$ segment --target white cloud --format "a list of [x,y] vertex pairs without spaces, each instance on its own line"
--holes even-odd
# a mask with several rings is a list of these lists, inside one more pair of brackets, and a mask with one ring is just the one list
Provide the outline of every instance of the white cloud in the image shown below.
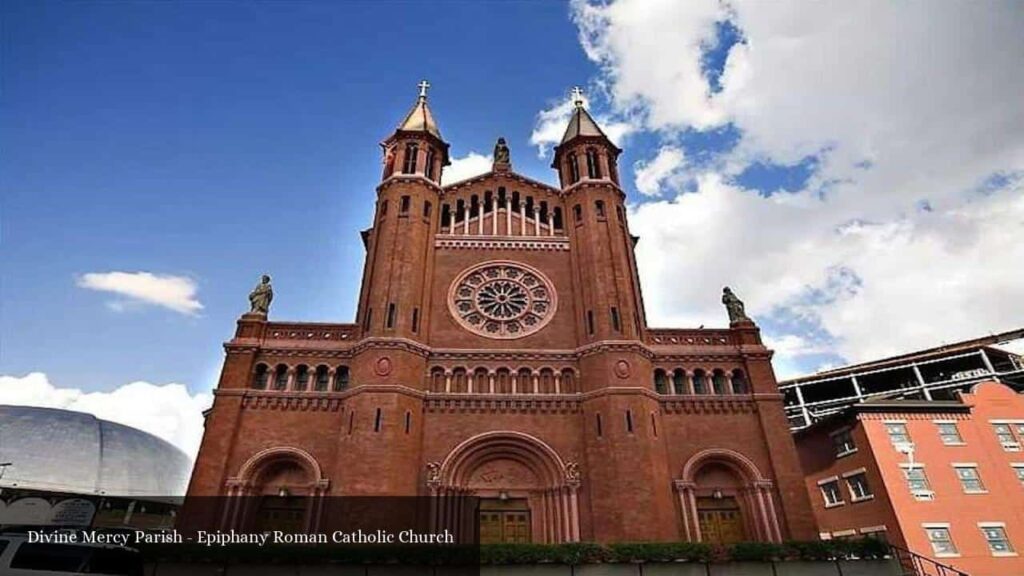
[[[618,1],[596,4],[575,0],[573,10],[585,51],[602,68],[597,83],[608,87],[612,115],[644,118],[644,128],[669,143],[685,132],[732,124],[741,136],[736,148],[706,168],[685,167],[674,177],[658,178],[657,164],[662,152],[638,167],[637,188],[646,195],[659,188],[665,198],[631,207],[631,228],[642,236],[637,250],[650,315],[657,324],[699,325],[724,316],[718,301],[721,285],[732,285],[754,314],[805,322],[825,333],[826,350],[855,361],[1024,325],[1019,296],[1024,293],[1024,186],[1024,111],[1018,96],[1023,93],[1024,13],[1013,2],[924,4],[869,1],[855,3]],[[732,176],[755,161],[791,165],[810,155],[819,156],[814,173],[801,191],[767,196],[732,185]],[[702,69],[703,47],[715,43],[716,22],[731,20],[745,40],[730,49],[720,80],[721,92],[712,92]],[[782,337],[780,351],[798,355],[807,348]],[[683,192],[685,181],[696,181],[697,191]]]
[[685,157],[682,149],[672,146],[667,146],[660,149],[655,158],[649,161],[639,161],[634,168],[636,189],[643,194],[649,196],[657,196],[661,194],[663,185],[668,184],[669,180],[680,173],[680,169],[684,167]]
[[490,156],[483,155],[470,151],[466,156],[459,158],[452,158],[450,165],[446,167],[442,173],[442,185],[447,185],[474,177],[489,172],[492,168],[493,162]]
[[190,394],[184,385],[174,384],[157,385],[141,381],[131,382],[109,392],[87,392],[72,388],[61,388],[52,384],[44,373],[34,372],[21,377],[13,376],[0,376],[0,404],[18,405],[57,408],[89,413],[99,418],[133,427],[148,432],[173,444],[185,452],[192,460],[196,456],[203,432],[202,411],[212,406],[212,395],[205,393]]
[[77,278],[76,283],[79,287],[94,290],[113,293],[124,297],[129,300],[117,300],[107,303],[115,311],[125,311],[130,304],[149,304],[161,306],[186,315],[196,316],[203,306],[195,297],[198,289],[195,280],[184,276],[160,275],[144,272],[116,272],[88,273]]

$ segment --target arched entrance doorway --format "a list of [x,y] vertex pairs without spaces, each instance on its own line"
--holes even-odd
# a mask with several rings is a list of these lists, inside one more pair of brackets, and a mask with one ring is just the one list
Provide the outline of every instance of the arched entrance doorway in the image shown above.
[[228,480],[227,485],[228,496],[221,523],[223,529],[242,528],[258,532],[279,531],[294,533],[312,530],[318,525],[324,495],[329,485],[328,481],[322,476],[320,466],[310,454],[298,448],[282,447],[263,450],[253,456],[240,468],[238,476]]
[[[565,463],[551,447],[533,436],[516,432],[492,432],[475,436],[461,443],[440,463],[429,463],[427,469],[427,485],[435,499],[435,526],[444,527],[468,517],[479,527],[480,542],[570,542],[579,540],[578,498],[579,472],[576,463]],[[475,506],[475,510],[467,510],[466,506]]]
[[764,477],[753,463],[743,455],[730,450],[708,449],[694,455],[684,466],[681,479],[674,482],[678,496],[684,535],[687,540],[721,544],[729,544],[746,540],[778,542],[782,539],[774,503],[773,483]]

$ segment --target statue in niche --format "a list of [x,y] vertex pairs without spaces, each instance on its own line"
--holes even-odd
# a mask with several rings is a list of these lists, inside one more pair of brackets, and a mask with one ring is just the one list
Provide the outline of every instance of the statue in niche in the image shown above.
[[499,137],[494,147],[493,160],[495,164],[510,164],[510,151],[503,136]]
[[428,462],[426,466],[426,481],[428,485],[435,486],[441,483],[441,465],[437,462]]
[[724,287],[723,291],[722,302],[725,306],[729,317],[730,323],[745,322],[751,322],[750,318],[746,314],[744,304],[732,291],[729,287]]
[[262,275],[260,283],[249,293],[250,309],[250,313],[266,315],[268,311],[273,298],[273,292],[271,284],[271,277],[267,274]]

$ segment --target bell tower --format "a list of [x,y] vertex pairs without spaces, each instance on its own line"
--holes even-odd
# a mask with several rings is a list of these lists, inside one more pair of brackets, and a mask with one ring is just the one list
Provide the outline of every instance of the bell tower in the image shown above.
[[568,211],[567,225],[575,254],[581,310],[581,344],[603,340],[640,340],[646,327],[633,249],[636,239],[629,233],[625,207],[625,195],[619,184],[617,160],[621,150],[610,141],[584,107],[582,91],[578,87],[573,90],[573,114],[560,144],[555,148],[552,167],[557,170]]
[[357,316],[363,334],[367,336],[403,338],[421,340],[426,331],[429,279],[432,272],[434,237],[440,213],[441,177],[444,167],[449,164],[449,145],[444,141],[427,101],[428,82],[421,81],[417,101],[392,135],[382,142],[383,162],[382,180],[377,189],[377,203],[372,227],[362,233],[367,255]]

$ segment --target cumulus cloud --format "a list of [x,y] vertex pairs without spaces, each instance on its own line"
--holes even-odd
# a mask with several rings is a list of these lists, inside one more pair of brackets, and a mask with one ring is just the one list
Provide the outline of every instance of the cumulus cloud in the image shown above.
[[451,158],[451,164],[444,169],[442,176],[442,185],[447,185],[474,177],[489,172],[492,167],[492,157],[471,151],[467,155],[460,158]]
[[107,305],[116,311],[124,311],[131,305],[144,304],[161,306],[186,315],[196,316],[203,307],[196,297],[198,287],[193,279],[182,276],[152,274],[148,272],[113,272],[82,274],[76,281],[78,287],[120,295],[122,299],[112,301]]
[[[656,324],[703,325],[723,316],[718,299],[721,285],[730,284],[769,328],[773,344],[792,358],[827,351],[852,362],[1024,325],[1020,296],[1024,291],[1024,108],[1018,104],[1024,85],[1020,56],[1024,53],[1024,13],[1013,3],[927,5],[883,2],[820,4],[746,1],[642,2],[630,0],[603,2],[574,1],[572,10],[584,51],[601,69],[595,82],[608,88],[610,117],[642,119],[642,128],[663,144],[634,167],[636,187],[644,196],[630,209],[631,228],[643,238],[637,248],[650,316]],[[738,185],[736,176],[754,163],[789,166],[811,156],[815,161],[809,179],[794,193]],[[731,125],[739,140],[714,162],[689,167],[684,159],[698,151],[681,145],[683,135]],[[707,52],[716,47],[727,51],[716,89],[712,89],[706,65]],[[728,20],[743,39],[730,47],[718,46],[718,29]],[[683,154],[678,162],[666,151],[678,148]]]
[[89,413],[99,418],[133,427],[148,432],[173,444],[194,459],[197,454],[203,431],[202,411],[212,406],[212,395],[205,393],[190,394],[184,385],[175,383],[158,385],[142,381],[131,382],[109,392],[85,392],[79,389],[58,387],[51,383],[45,373],[34,372],[23,376],[0,376],[0,404],[32,406],[64,409]]
[[638,161],[634,169],[636,189],[641,193],[648,196],[657,196],[661,194],[663,185],[670,183],[670,180],[679,175],[685,161],[684,152],[679,147],[667,146],[660,149],[655,157],[648,161]]

